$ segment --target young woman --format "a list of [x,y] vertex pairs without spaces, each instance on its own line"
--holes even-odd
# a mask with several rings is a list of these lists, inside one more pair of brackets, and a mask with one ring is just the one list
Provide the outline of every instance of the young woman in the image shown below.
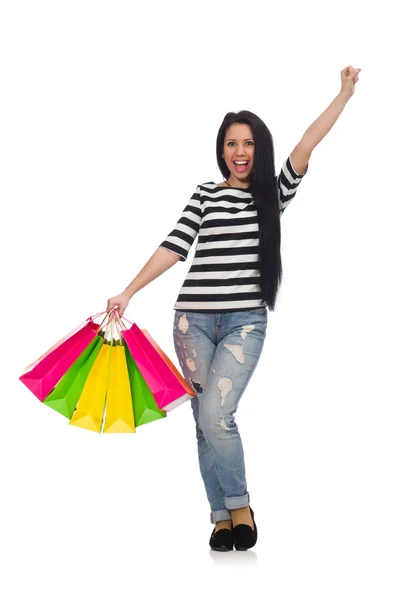
[[257,365],[264,344],[269,310],[273,311],[282,274],[280,250],[280,216],[296,195],[297,188],[307,170],[312,151],[333,126],[354,91],[360,69],[349,66],[341,71],[342,89],[330,105],[308,129],[283,164],[279,176],[275,175],[273,141],[269,130],[260,118],[248,111],[227,114],[220,127],[216,141],[217,162],[225,181],[219,183],[209,182],[198,185],[175,226],[143,268],[123,293],[108,300],[107,311],[117,305],[121,315],[135,293],[179,261],[185,261],[195,238],[199,236],[193,261],[174,305],[175,313],[173,329],[175,350],[184,376],[196,393],[191,402],[195,422],[200,470],[211,509],[210,522],[215,525],[210,538],[210,547],[215,550],[245,550],[254,546],[257,540],[257,529],[246,483],[243,447],[234,414]]

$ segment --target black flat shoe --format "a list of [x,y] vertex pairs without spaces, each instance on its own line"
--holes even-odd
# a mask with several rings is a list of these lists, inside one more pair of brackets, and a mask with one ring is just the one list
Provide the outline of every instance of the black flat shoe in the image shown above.
[[254,512],[249,506],[254,525],[254,530],[252,530],[251,526],[247,524],[240,524],[235,526],[232,531],[233,537],[234,546],[236,550],[246,550],[252,547],[256,544],[257,540],[257,529],[256,524],[254,518]]
[[233,535],[232,530],[225,528],[220,529],[215,533],[215,526],[209,541],[210,546],[213,550],[226,551],[233,550]]

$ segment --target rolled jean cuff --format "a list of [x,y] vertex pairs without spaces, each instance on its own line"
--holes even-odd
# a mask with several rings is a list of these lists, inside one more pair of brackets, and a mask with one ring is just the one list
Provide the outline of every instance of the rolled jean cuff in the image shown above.
[[224,504],[227,509],[236,509],[243,508],[249,505],[250,501],[249,493],[246,494],[242,496],[228,497],[224,497]]
[[231,515],[229,511],[224,509],[220,510],[218,510],[210,512],[210,523],[215,524],[219,521],[227,520],[231,520]]

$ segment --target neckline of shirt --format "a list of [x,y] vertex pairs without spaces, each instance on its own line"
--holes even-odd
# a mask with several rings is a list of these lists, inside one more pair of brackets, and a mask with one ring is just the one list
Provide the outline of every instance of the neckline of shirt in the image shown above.
[[234,189],[243,191],[250,192],[250,188],[245,188],[230,186],[224,186],[216,185],[215,182],[211,182],[209,183],[214,184],[215,188],[224,189]]

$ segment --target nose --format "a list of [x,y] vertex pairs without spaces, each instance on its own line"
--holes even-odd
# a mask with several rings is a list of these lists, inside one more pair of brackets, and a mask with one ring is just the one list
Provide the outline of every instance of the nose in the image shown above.
[[236,155],[235,153],[236,159],[237,160],[243,160],[246,158],[245,149],[245,148],[242,142],[241,146],[240,144],[236,150]]

